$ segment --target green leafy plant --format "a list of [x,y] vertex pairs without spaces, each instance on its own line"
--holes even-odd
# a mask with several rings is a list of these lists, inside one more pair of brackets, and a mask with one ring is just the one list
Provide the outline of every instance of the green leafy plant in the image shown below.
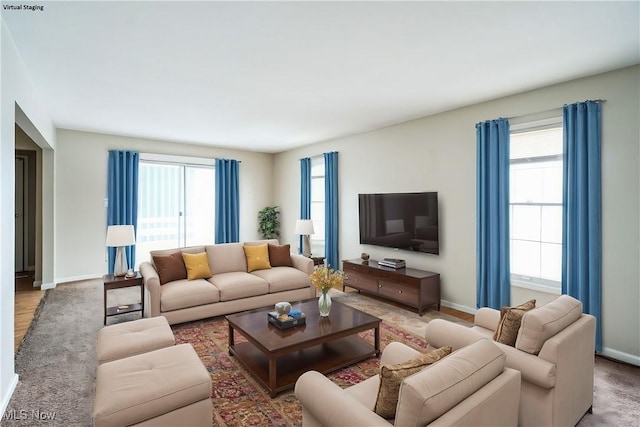
[[262,235],[264,239],[270,239],[277,238],[280,236],[279,225],[280,227],[278,206],[274,206],[270,207],[268,206],[258,212],[258,230]]

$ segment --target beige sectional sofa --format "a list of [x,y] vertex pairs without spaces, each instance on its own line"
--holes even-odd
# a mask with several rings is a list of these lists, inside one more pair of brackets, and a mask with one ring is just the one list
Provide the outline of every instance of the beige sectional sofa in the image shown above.
[[[310,282],[309,277],[313,270],[313,261],[300,255],[290,254],[290,266],[283,265],[282,256],[284,250],[288,253],[288,245],[279,245],[278,240],[265,240],[252,242],[219,244],[157,251],[151,252],[152,262],[142,262],[140,269],[147,292],[146,304],[149,309],[147,316],[165,316],[170,324],[180,323],[247,310],[272,305],[281,301],[293,301],[315,297],[315,291]],[[154,262],[179,252],[190,254],[205,254],[212,277],[192,280],[183,278],[162,283]],[[269,249],[278,250],[280,262],[273,266],[249,271],[244,247],[257,245],[270,245]]]

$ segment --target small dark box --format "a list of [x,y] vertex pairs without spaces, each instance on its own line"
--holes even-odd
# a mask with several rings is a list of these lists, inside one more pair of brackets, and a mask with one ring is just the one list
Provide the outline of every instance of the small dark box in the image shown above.
[[295,318],[290,317],[286,320],[279,320],[277,312],[273,311],[268,313],[268,321],[277,327],[281,329],[288,329],[296,326],[300,326],[306,324],[306,318],[303,314],[301,317]]

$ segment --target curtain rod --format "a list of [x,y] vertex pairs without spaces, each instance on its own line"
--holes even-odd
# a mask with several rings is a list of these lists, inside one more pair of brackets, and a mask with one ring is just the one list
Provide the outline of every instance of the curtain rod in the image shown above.
[[[541,116],[548,114],[553,113],[562,109],[562,107],[559,107],[551,109],[527,114],[519,116],[513,116],[505,117],[509,120],[516,119],[524,119],[522,118]],[[607,101],[602,99],[601,99],[598,99],[594,100],[586,100],[589,101],[599,103],[603,103]],[[566,104],[564,105],[568,105],[570,104]]]

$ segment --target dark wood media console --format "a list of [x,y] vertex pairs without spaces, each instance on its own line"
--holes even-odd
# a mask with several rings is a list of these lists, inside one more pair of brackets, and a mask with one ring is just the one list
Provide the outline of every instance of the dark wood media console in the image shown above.
[[360,259],[343,260],[343,269],[346,275],[342,291],[348,286],[363,292],[369,293],[401,303],[417,309],[421,316],[427,306],[436,305],[440,311],[440,275],[436,273],[409,268],[396,269],[380,266],[376,260],[364,261]]

